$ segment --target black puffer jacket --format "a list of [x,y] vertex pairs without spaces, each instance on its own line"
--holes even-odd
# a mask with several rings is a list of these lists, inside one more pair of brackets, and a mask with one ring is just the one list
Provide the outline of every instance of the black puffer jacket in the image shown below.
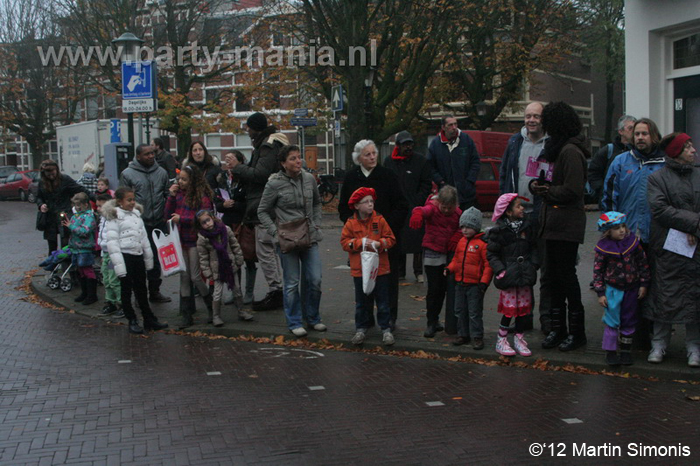
[[[494,285],[501,290],[517,287],[533,286],[536,282],[539,265],[537,250],[537,238],[535,226],[530,219],[526,217],[517,233],[508,224],[506,219],[502,217],[497,222],[495,226],[489,230],[486,236],[487,244],[487,259],[493,270],[494,278]],[[503,277],[497,278],[503,271],[507,272]]]

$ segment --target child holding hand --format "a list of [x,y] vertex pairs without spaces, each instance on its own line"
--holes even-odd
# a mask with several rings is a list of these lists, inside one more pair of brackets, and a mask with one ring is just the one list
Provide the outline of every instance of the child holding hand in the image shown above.
[[[374,211],[374,203],[376,199],[375,189],[362,187],[354,191],[347,203],[351,210],[356,210],[355,214],[347,220],[341,234],[341,244],[344,250],[349,253],[349,258],[355,289],[355,318],[356,332],[351,341],[354,345],[360,345],[364,342],[366,333],[370,326],[370,316],[366,302],[373,299],[377,306],[377,319],[383,334],[382,340],[385,345],[392,345],[396,342],[391,331],[389,289],[389,278],[390,268],[387,250],[393,247],[396,242],[393,232],[383,216]],[[374,289],[369,295],[364,294],[362,273],[361,254],[364,248],[370,250],[376,250],[379,254],[379,268]]]
[[485,234],[481,232],[482,222],[482,214],[476,207],[471,207],[460,215],[459,225],[463,237],[459,242],[452,260],[445,270],[445,276],[449,273],[454,274],[456,283],[455,304],[455,314],[458,320],[458,337],[451,343],[456,346],[464,345],[473,339],[473,348],[478,351],[484,348],[483,337],[484,333],[483,320],[483,297],[493,275],[493,271],[487,259],[487,245],[483,238]]

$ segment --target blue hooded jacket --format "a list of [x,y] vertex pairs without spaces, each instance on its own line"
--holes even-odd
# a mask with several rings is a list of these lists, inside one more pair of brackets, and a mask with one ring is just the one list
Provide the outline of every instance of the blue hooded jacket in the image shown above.
[[635,149],[621,154],[615,158],[610,166],[605,179],[603,197],[601,202],[604,211],[614,210],[626,214],[626,223],[631,232],[638,234],[642,243],[649,243],[651,214],[647,198],[647,182],[649,175],[663,167],[665,163],[662,151],[657,148],[649,156],[645,157]]

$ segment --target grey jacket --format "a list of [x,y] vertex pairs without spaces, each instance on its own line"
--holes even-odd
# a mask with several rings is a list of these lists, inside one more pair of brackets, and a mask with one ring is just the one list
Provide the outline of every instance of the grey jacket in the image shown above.
[[302,170],[301,176],[294,179],[290,177],[283,171],[271,175],[266,185],[257,211],[257,215],[262,225],[273,238],[277,238],[277,224],[274,219],[281,224],[307,216],[310,221],[310,239],[312,244],[322,241],[321,222],[322,218],[321,203],[316,180],[310,173]]
[[149,227],[155,227],[163,222],[163,218],[166,200],[168,193],[169,185],[167,171],[155,163],[150,167],[143,166],[135,158],[124,171],[120,174],[120,186],[127,186],[134,190],[136,201],[144,207],[142,219],[145,225]]
[[651,320],[666,323],[700,323],[700,288],[697,282],[700,271],[700,247],[696,247],[693,257],[689,258],[664,249],[664,244],[671,228],[687,234],[694,235],[697,240],[700,236],[700,166],[679,164],[675,159],[666,158],[665,166],[648,176],[647,197],[651,212],[650,255],[654,265],[650,292],[645,304],[644,315]]

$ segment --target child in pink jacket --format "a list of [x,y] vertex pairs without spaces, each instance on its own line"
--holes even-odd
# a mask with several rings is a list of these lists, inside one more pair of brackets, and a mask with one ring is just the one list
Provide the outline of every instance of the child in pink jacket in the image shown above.
[[[432,338],[439,331],[445,330],[439,319],[440,314],[447,289],[447,277],[442,274],[448,262],[451,241],[455,244],[460,240],[459,221],[461,211],[458,206],[458,197],[457,190],[452,186],[444,185],[436,196],[432,198],[423,206],[414,208],[410,219],[409,226],[414,229],[418,229],[425,223],[425,233],[422,244],[424,252],[424,265],[428,286],[426,301],[427,307],[427,327],[423,337]],[[453,240],[456,235],[457,239]]]

